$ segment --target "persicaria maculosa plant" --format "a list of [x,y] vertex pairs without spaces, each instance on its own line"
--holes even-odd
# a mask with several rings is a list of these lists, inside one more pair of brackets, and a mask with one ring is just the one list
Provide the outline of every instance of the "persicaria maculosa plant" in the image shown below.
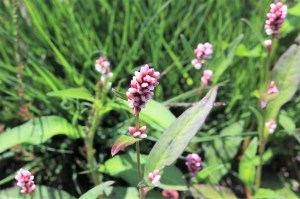
[[15,180],[17,180],[17,187],[18,185],[21,189],[21,193],[25,195],[29,195],[33,193],[35,190],[34,176],[32,175],[30,171],[26,170],[25,170],[21,168],[17,173],[15,177]]

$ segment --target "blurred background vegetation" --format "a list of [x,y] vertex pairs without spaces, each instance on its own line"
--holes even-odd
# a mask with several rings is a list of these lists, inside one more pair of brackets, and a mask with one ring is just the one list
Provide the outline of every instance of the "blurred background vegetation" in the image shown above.
[[[245,133],[232,151],[230,157],[227,161],[228,169],[200,182],[225,185],[231,188],[239,197],[246,197],[241,181],[238,176],[239,151],[243,151],[243,146],[251,139],[247,136],[255,132],[257,127],[255,112],[258,106],[258,100],[254,91],[263,86],[264,65],[267,54],[262,45],[263,40],[267,38],[264,32],[264,24],[271,0],[229,1],[209,0],[189,1],[161,0],[153,1],[131,0],[125,1],[91,0],[80,1],[2,0],[0,5],[0,133],[6,129],[18,126],[33,118],[52,115],[61,116],[73,125],[85,126],[91,104],[87,101],[67,98],[63,99],[47,96],[49,92],[78,87],[85,87],[93,94],[99,77],[94,68],[95,60],[101,55],[109,58],[113,74],[113,87],[122,90],[127,89],[132,74],[138,67],[148,62],[163,74],[156,91],[154,99],[169,107],[172,113],[177,116],[187,108],[178,106],[179,102],[194,102],[204,97],[198,91],[201,81],[202,72],[196,71],[190,63],[194,57],[193,50],[198,43],[209,42],[214,46],[213,59],[203,66],[214,71],[213,83],[224,83],[218,94],[218,101],[225,102],[226,106],[217,107],[211,114],[204,127],[186,151],[202,154],[205,167],[218,163],[220,149],[213,146],[225,146],[209,136],[217,136],[225,128],[240,134]],[[0,155],[0,189],[12,186],[11,175],[22,166],[33,169],[37,175],[36,183],[60,188],[76,196],[92,187],[81,165],[86,163],[83,155],[84,145],[82,141],[59,135],[39,145],[31,145],[15,146]],[[300,139],[299,135],[300,115],[299,88],[296,95],[283,109],[280,114],[289,124],[285,125],[279,122],[280,126],[268,144],[269,152],[264,169],[264,179],[274,181],[271,177],[275,177],[295,191],[299,193]],[[110,109],[99,127],[95,140],[96,158],[99,166],[110,158],[110,148],[116,136],[126,133],[126,129],[133,121],[130,113],[122,109]],[[281,30],[282,36],[272,61],[273,65],[295,40],[300,31],[300,0],[290,0],[285,2],[289,8],[287,20]],[[163,130],[152,125],[153,136],[141,150],[146,154]],[[119,186],[127,186],[127,182],[115,176]],[[176,165],[184,172],[185,168],[183,158]],[[110,91],[108,101],[113,103],[117,100]],[[108,175],[104,174],[104,179],[113,179]],[[251,24],[247,24],[242,18],[248,20]]]

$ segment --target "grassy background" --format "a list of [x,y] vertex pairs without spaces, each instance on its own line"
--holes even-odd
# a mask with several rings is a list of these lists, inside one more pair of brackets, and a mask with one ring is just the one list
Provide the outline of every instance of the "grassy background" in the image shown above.
[[[263,84],[265,52],[261,44],[266,37],[263,27],[271,0],[230,1],[205,0],[195,1],[150,1],[129,0],[125,1],[93,0],[79,1],[58,1],[26,0],[17,1],[18,9],[14,10],[13,1],[0,1],[0,8],[0,111],[0,125],[12,127],[25,121],[20,111],[21,104],[26,102],[31,116],[53,115],[62,115],[70,121],[74,121],[75,114],[79,124],[84,124],[87,113],[85,104],[66,100],[62,102],[56,98],[47,98],[46,93],[66,88],[83,86],[92,91],[99,75],[94,70],[95,59],[100,55],[107,56],[111,62],[111,66],[114,73],[113,86],[127,89],[129,80],[134,70],[142,64],[149,63],[164,74],[154,98],[162,102],[173,99],[173,102],[185,102],[194,101],[201,97],[195,92],[188,92],[200,86],[202,72],[194,70],[190,62],[194,57],[193,50],[199,43],[208,41],[214,45],[214,52],[213,59],[207,62],[204,67],[214,70],[214,83],[226,82],[218,95],[218,100],[224,102],[228,105],[214,112],[205,129],[209,129],[213,133],[237,121],[244,119],[248,131],[255,129],[254,116],[249,107],[258,105],[253,92]],[[300,30],[299,15],[290,14],[287,22],[282,29],[282,36],[277,53],[271,63],[275,63],[280,54],[286,50],[296,37]],[[300,106],[300,96],[296,98],[285,107],[288,116],[294,119],[296,126],[300,126],[300,114],[297,110]],[[129,117],[124,114],[120,116],[113,112],[103,125],[110,131],[124,119]],[[23,74],[24,100],[18,96],[18,62],[23,64]],[[287,1],[289,7],[299,6],[300,1]],[[75,148],[82,143],[71,143],[68,141],[64,144]],[[19,48],[21,57],[19,62],[16,57],[16,48]],[[245,18],[251,22],[252,28],[240,19]],[[171,108],[175,114],[179,114],[182,110],[178,108]],[[107,156],[103,154],[98,158],[102,160]],[[187,93],[188,98],[183,97],[182,93]],[[49,175],[55,183],[55,176]],[[52,142],[52,147],[60,145]],[[79,109],[83,114],[78,114]],[[19,39],[15,37],[17,32]]]

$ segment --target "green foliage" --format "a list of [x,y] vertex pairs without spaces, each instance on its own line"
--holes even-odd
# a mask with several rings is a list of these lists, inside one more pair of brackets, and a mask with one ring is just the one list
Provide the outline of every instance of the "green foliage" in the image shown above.
[[16,145],[25,143],[34,144],[40,144],[44,142],[53,136],[58,135],[65,135],[71,138],[75,139],[80,137],[79,131],[73,126],[67,122],[64,118],[57,116],[42,116],[44,117],[37,118],[17,127],[7,130],[0,135],[0,152],[10,148]]
[[121,150],[122,150],[128,146],[129,146],[141,140],[142,139],[131,137],[133,136],[131,136],[122,135],[118,137],[115,142],[111,149],[111,155],[114,156],[116,154]]
[[[128,153],[130,154],[119,155],[107,160],[104,164],[100,166],[99,171],[110,175],[115,177],[119,177],[128,182],[130,185],[135,186],[138,184],[137,169],[136,154],[132,153]],[[161,179],[161,183],[160,188],[166,189],[181,190],[187,190],[187,183],[183,177],[183,175],[179,169],[174,166],[170,166],[165,169]],[[143,155],[141,157],[141,163],[144,167],[147,157],[147,156]]]
[[24,195],[20,193],[20,188],[16,187],[10,188],[3,190],[1,190],[0,194],[0,198],[11,199],[55,199],[74,199],[76,198],[72,196],[64,191],[60,190],[45,186],[36,186],[35,192],[31,195],[25,196]]
[[104,182],[99,185],[98,185],[87,192],[80,197],[79,199],[96,199],[100,196],[98,195],[102,195],[105,189],[115,183],[113,182],[115,181],[106,181],[108,182]]
[[271,73],[272,77],[278,87],[279,91],[279,96],[274,100],[268,104],[266,112],[267,116],[266,115],[267,120],[275,118],[279,112],[281,106],[290,101],[296,92],[298,88],[300,80],[300,73],[299,69],[300,61],[300,45],[293,44],[280,58],[274,67]]
[[255,159],[257,151],[258,144],[258,140],[255,136],[255,138],[253,138],[248,147],[244,153],[240,162],[239,167],[239,176],[240,178],[246,186],[246,187],[250,188],[253,187],[256,173],[256,168]]
[[[217,184],[222,177],[231,169],[231,163],[233,159],[236,154],[241,143],[242,139],[241,137],[229,137],[225,139],[215,139],[211,144],[206,147],[205,152],[205,157],[206,157],[204,162],[209,166],[217,164],[222,166],[218,172],[214,172],[210,174],[206,180],[206,182],[208,182],[212,184]],[[243,122],[241,121],[233,124],[223,129],[220,133],[220,135],[229,135],[227,136],[238,134],[242,132],[243,130]]]
[[70,88],[68,89],[56,91],[50,92],[46,94],[49,96],[53,96],[57,97],[68,98],[81,99],[93,102],[95,102],[95,99],[91,93],[85,88]]
[[231,190],[227,188],[220,186],[201,185],[193,185],[195,186],[191,187],[191,192],[194,198],[201,198],[203,197],[207,199],[235,199],[237,198]]
[[144,175],[144,180],[148,183],[148,174],[156,169],[162,171],[166,165],[168,166],[175,162],[175,160],[179,157],[186,147],[190,141],[195,135],[201,127],[213,106],[213,104],[216,98],[217,92],[218,87],[213,87],[203,99],[194,106],[183,113],[180,117],[175,120],[172,124],[164,133],[156,143],[150,152],[147,160],[145,164]]

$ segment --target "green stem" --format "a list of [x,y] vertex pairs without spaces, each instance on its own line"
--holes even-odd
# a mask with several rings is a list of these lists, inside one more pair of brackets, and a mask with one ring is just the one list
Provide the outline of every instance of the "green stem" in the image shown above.
[[87,159],[90,171],[91,171],[90,176],[92,180],[94,185],[97,185],[101,183],[101,181],[98,175],[99,175],[96,169],[96,161],[94,157],[94,147],[93,147],[96,130],[99,125],[101,121],[102,113],[101,115],[102,107],[102,106],[98,99],[102,93],[101,91],[101,87],[99,87],[96,93],[96,100],[93,106],[90,117],[89,116],[86,132],[87,130],[87,134],[85,139],[86,151]]
[[[140,185],[140,184],[142,181],[143,180],[142,171],[140,159],[140,149],[139,142],[136,142],[136,146],[137,160],[137,167],[139,179],[139,183],[138,186],[140,195],[140,199],[143,199],[145,194],[144,195],[143,189]],[[139,127],[139,114],[137,114],[136,117],[136,122],[135,127],[138,131]]]

